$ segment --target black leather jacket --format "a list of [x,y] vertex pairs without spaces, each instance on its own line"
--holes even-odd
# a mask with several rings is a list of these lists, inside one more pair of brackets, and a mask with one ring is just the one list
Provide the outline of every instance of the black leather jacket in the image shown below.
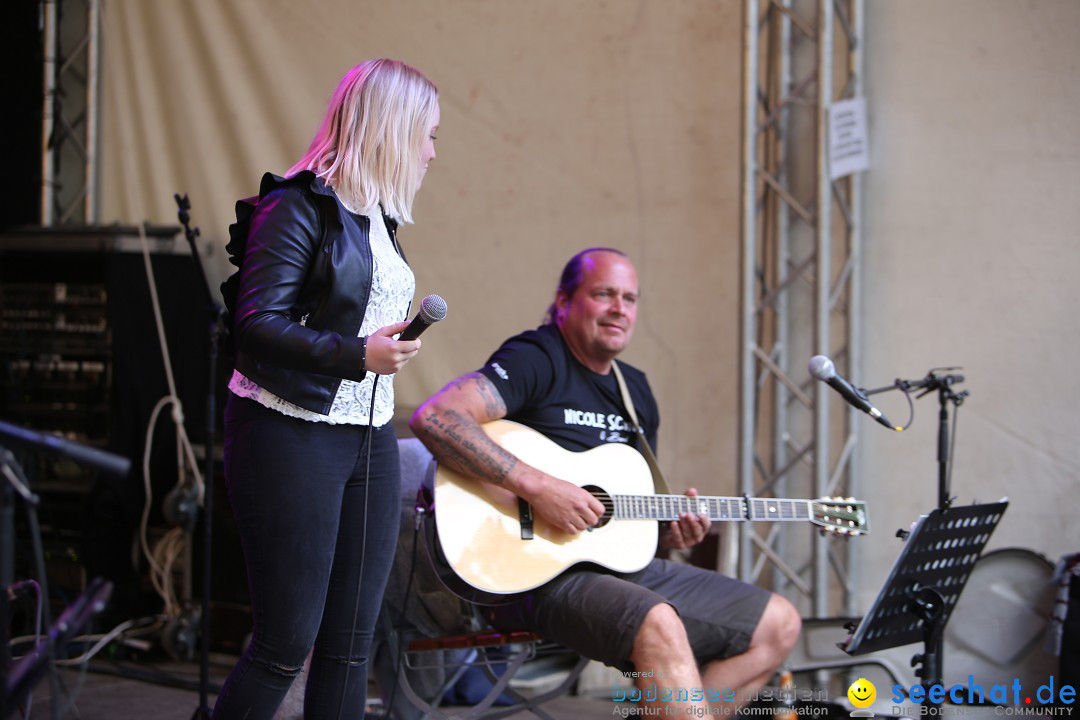
[[[366,217],[351,215],[322,180],[306,170],[287,180],[269,173],[263,177],[259,196],[237,201],[237,223],[230,227],[231,240],[227,248],[241,268],[222,288],[229,305],[230,281],[235,292],[231,317],[236,368],[259,386],[298,406],[327,415],[342,378],[360,382],[366,373],[362,363],[363,343],[358,334],[369,300],[372,283],[373,262]],[[397,251],[403,255],[396,239],[396,223],[387,217],[386,226]]]

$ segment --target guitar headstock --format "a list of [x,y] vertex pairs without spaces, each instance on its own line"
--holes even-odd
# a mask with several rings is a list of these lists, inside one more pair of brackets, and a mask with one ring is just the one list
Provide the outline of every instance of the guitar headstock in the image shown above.
[[810,502],[811,508],[811,522],[819,527],[825,533],[831,533],[841,536],[853,536],[867,534],[869,530],[868,519],[864,502],[849,498],[823,498]]

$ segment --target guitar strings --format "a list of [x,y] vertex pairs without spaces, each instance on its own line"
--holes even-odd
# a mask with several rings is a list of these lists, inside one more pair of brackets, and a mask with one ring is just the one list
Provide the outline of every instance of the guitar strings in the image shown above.
[[[766,521],[805,520],[815,515],[808,502],[768,498],[717,498],[713,497],[697,498],[686,496],[627,495],[623,494],[613,496],[590,489],[591,494],[600,501],[604,509],[601,519],[617,518],[666,521],[677,519],[681,513],[699,511],[715,520],[762,520]],[[858,519],[851,504],[840,503],[828,505],[819,503],[812,503],[822,508],[825,521],[850,521],[851,528],[843,528],[850,532]]]

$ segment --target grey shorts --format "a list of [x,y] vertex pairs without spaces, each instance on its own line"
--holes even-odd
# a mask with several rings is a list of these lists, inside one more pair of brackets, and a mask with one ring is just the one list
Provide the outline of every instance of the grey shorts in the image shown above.
[[550,640],[623,671],[635,670],[629,658],[635,638],[646,614],[658,604],[667,603],[674,607],[683,621],[691,646],[699,664],[740,654],[746,650],[771,595],[768,591],[712,571],[654,558],[646,568],[636,573],[614,574],[587,569],[573,569],[511,604],[490,609],[489,615],[493,625],[499,630],[531,630]]

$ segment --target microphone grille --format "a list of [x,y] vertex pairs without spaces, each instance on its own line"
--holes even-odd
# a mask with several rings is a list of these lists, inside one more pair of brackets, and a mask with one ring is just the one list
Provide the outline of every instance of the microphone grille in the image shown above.
[[822,381],[827,381],[836,375],[835,367],[832,361],[827,357],[822,355],[818,355],[811,358],[808,365],[809,374],[815,378]]
[[440,321],[445,318],[447,311],[447,305],[444,299],[436,294],[430,294],[423,298],[419,313],[428,324]]

